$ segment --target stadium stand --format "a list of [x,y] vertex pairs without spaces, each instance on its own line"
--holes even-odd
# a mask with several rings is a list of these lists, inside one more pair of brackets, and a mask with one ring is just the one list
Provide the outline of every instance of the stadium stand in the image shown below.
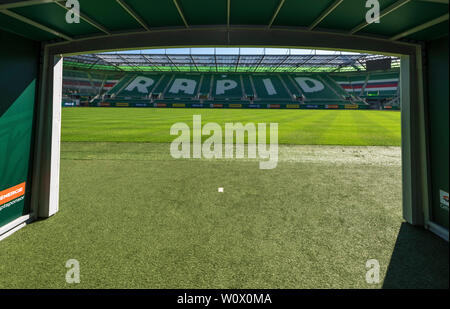
[[[266,54],[241,54],[240,49],[238,54],[192,54],[150,53],[146,54],[126,53],[117,54],[111,53],[91,54],[66,57],[64,61],[64,106],[87,105],[91,106],[172,107],[255,108],[297,108],[400,109],[399,98],[399,59],[395,57],[364,54],[288,54],[284,55]],[[367,71],[368,62],[383,58],[391,64],[391,69]]]
[[201,75],[201,77],[199,89],[197,94],[197,98],[200,99],[205,100],[209,99],[210,95],[211,84],[212,80],[212,76],[208,75]]
[[221,74],[219,75],[217,74],[213,76],[213,88],[212,95],[215,100],[242,100],[243,96],[243,90],[240,75],[230,74]]
[[246,98],[247,99],[253,101],[255,96],[255,92],[254,87],[250,79],[250,75],[246,75],[248,74],[244,75],[241,75],[241,82],[243,86],[241,87],[243,87]]
[[192,74],[187,73],[183,74],[176,74],[173,79],[169,87],[163,94],[164,99],[192,99],[196,97],[199,89],[201,78],[201,74]]
[[292,98],[289,94],[278,75],[259,75],[259,74],[251,77],[254,83],[258,99],[263,100],[292,100]]
[[[398,109],[398,72],[314,73],[227,73],[139,72],[117,72],[106,74],[69,70],[64,71],[64,106],[76,106],[80,105],[101,106],[170,107],[231,107],[286,108],[288,104],[290,108],[352,108]],[[78,98],[78,103],[74,104],[74,98]]]
[[369,104],[378,109],[400,109],[399,102],[399,73],[395,71],[391,72],[378,72],[351,74],[337,74],[331,76],[344,90],[355,97],[358,97],[365,100]]
[[105,93],[115,86],[121,77],[120,74],[115,73],[107,75],[103,75],[96,73],[72,70],[64,70],[63,89],[63,104],[66,106],[73,106],[88,105],[90,100]]

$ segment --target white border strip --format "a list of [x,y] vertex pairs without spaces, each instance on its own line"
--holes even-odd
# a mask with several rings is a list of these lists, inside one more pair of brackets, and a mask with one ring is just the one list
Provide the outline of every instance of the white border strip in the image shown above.
[[430,220],[427,224],[428,229],[432,232],[440,237],[446,241],[449,242],[449,230],[431,221]]
[[32,214],[30,214],[18,218],[11,222],[1,227],[0,228],[0,241],[1,241],[11,235],[15,232],[26,226],[28,220],[29,221],[31,217],[32,219]]
[[[386,87],[382,88],[367,88],[363,91],[365,92],[376,91],[395,91],[399,88],[395,87]],[[343,89],[349,92],[361,92],[362,88],[353,88],[345,89],[345,88]]]
[[[399,80],[398,78],[395,78],[391,79],[380,79],[378,80],[374,79],[370,79],[368,82],[368,84],[373,83],[395,82],[399,82]],[[349,84],[347,85],[356,84],[364,84],[365,82],[365,80],[360,80],[356,81],[339,81],[336,83],[341,84]]]

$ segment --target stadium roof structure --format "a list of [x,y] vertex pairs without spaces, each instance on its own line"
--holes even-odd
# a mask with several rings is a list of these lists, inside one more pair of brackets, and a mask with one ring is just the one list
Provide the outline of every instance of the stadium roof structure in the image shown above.
[[224,28],[228,30],[245,27],[269,30],[276,29],[298,29],[312,33],[328,31],[350,36],[376,37],[392,41],[405,40],[429,40],[448,34],[449,0],[378,0],[380,7],[380,23],[368,23],[365,17],[368,10],[363,0],[195,0],[78,0],[80,5],[80,23],[66,23],[65,14],[71,9],[65,5],[67,1],[53,0],[0,0],[0,28],[38,41],[73,42],[89,39],[118,36],[123,37],[143,32],[166,31],[183,29]]
[[[64,59],[64,66],[68,68],[96,70],[133,71],[213,72],[311,72],[365,71],[367,60],[386,58],[385,56],[366,54],[334,54],[276,55],[268,54],[258,55],[226,54],[212,54],[208,55],[202,54],[119,54],[90,54],[69,56]],[[399,67],[399,58],[386,56],[391,59],[393,67]]]

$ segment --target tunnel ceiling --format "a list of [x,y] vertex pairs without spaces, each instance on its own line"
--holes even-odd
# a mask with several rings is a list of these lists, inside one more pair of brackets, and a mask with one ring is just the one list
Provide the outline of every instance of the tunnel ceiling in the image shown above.
[[39,0],[18,1],[12,0],[0,0],[0,28],[34,40],[51,42],[64,41],[75,41],[89,37],[105,37],[121,33],[134,33],[172,29],[188,29],[214,27],[230,28],[237,27],[250,27],[262,29],[294,28],[309,31],[329,31],[352,35],[382,38],[394,41],[426,41],[448,35],[448,0],[379,0],[380,8],[380,22],[368,24],[365,17],[368,10],[365,0],[144,0],[78,0],[80,5],[80,23],[67,23],[66,18],[69,8],[65,6],[67,1]]

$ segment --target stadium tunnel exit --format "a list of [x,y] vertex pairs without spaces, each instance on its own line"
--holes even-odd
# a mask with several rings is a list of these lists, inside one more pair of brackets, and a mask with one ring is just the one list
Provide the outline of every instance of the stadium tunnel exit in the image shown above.
[[[277,3],[273,11],[273,1],[259,1],[253,6],[261,8],[252,14],[240,14],[247,9],[230,6],[230,1],[220,1],[226,4],[222,10],[213,10],[218,14],[223,13],[225,24],[210,26],[210,19],[184,15],[180,5],[173,8],[181,24],[174,28],[149,31],[144,8],[125,6],[126,10],[120,12],[145,29],[138,31],[127,31],[127,25],[114,25],[117,32],[113,33],[98,22],[86,17],[77,29],[63,22],[54,24],[42,17],[63,8],[57,3],[45,1],[3,1],[0,5],[0,90],[3,96],[0,106],[0,228],[1,238],[9,235],[32,220],[49,217],[57,213],[59,208],[59,170],[61,127],[61,105],[63,57],[95,51],[193,46],[239,46],[302,47],[381,53],[398,56],[401,60],[402,149],[403,183],[403,216],[408,223],[426,228],[448,240],[449,141],[448,112],[448,5],[422,1],[397,1],[385,7],[382,16],[393,16],[393,25],[375,29],[361,18],[352,18],[354,10],[339,10],[335,3],[319,11],[307,29],[297,25],[293,29],[285,10],[295,2],[288,0]],[[416,12],[422,12],[427,19],[421,23],[396,22],[395,15],[405,7]],[[86,5],[92,16],[102,16],[102,4]],[[105,17],[102,22],[112,28],[115,22]],[[389,29],[398,23],[402,24],[395,35]],[[121,10],[116,1],[108,1],[115,10]],[[319,31],[315,28],[322,23],[323,27],[334,31]],[[255,16],[256,20],[247,20],[241,16]],[[339,24],[326,19],[335,16]],[[160,24],[171,25],[170,18]],[[193,26],[188,23],[192,20],[197,20]],[[347,21],[355,21],[353,25],[347,25]],[[188,3],[183,6],[187,13]],[[252,25],[244,28],[239,24]],[[263,23],[270,19],[270,25]]]

